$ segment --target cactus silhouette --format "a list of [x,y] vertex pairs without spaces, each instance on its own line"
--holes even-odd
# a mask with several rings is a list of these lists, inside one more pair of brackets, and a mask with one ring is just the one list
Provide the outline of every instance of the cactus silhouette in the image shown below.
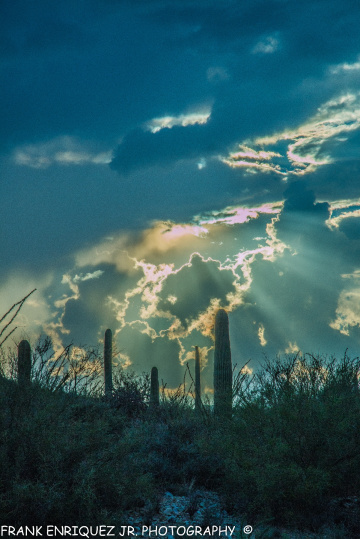
[[230,418],[232,411],[232,368],[228,316],[225,310],[221,309],[217,313],[215,319],[215,343],[214,366],[214,414],[217,415]]
[[26,340],[22,340],[18,346],[18,383],[21,385],[26,385],[30,383],[31,377],[31,350],[29,342]]
[[158,406],[159,404],[159,386],[158,375],[158,371],[157,367],[152,367],[151,372],[151,376],[150,397],[150,405],[153,406]]
[[105,331],[104,346],[104,373],[105,391],[105,395],[107,396],[112,394],[113,385],[112,382],[112,332],[110,328]]
[[199,347],[195,345],[195,410],[198,411],[201,409],[201,389],[200,368],[200,356]]

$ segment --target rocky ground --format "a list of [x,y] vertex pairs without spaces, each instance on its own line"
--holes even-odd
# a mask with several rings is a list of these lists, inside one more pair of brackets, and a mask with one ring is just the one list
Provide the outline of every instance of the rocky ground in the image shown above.
[[214,492],[204,491],[194,491],[185,496],[176,496],[167,491],[158,503],[149,503],[139,511],[128,511],[126,522],[127,527],[124,527],[124,537],[131,537],[136,536],[142,539],[154,538],[175,539],[183,537],[224,537],[259,539],[351,539],[351,535],[347,534],[345,530],[330,528],[319,535],[308,532],[293,531],[267,526],[257,526],[230,515],[222,508],[218,495]]
[[202,491],[195,491],[186,496],[175,496],[167,491],[158,504],[148,504],[139,512],[129,511],[127,521],[128,525],[133,526],[138,537],[146,538],[151,537],[163,537],[167,539],[184,536],[225,537],[238,537],[239,530],[247,524],[230,516],[226,511],[222,509],[218,495],[214,492]]

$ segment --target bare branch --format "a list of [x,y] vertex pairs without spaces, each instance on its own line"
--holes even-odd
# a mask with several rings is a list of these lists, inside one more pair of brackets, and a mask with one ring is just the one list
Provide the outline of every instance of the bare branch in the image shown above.
[[[0,348],[11,335],[17,328],[17,326],[15,326],[3,339],[0,343]],[[0,336],[4,333],[2,332],[1,331]]]
[[[5,321],[6,318],[15,310],[10,319],[4,326],[0,331],[0,338],[4,334],[16,317],[24,304],[31,294],[37,290],[35,288],[23,298],[12,306],[0,319],[0,324]],[[8,338],[15,330],[15,328],[7,334],[3,339],[0,344],[0,348]]]

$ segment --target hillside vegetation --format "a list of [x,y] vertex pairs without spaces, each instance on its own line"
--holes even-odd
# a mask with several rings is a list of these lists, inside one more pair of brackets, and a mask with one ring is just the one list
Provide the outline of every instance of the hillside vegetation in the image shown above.
[[[252,523],[269,522],[274,526],[314,530],[329,528],[340,530],[338,537],[355,537],[360,531],[360,521],[357,497],[360,491],[360,424],[359,359],[345,358],[338,360],[305,355],[267,361],[255,376],[240,374],[234,382],[233,413],[230,418],[217,418],[205,406],[195,412],[192,398],[182,389],[168,397],[163,394],[159,406],[149,406],[149,381],[147,377],[120,373],[111,396],[103,397],[86,390],[80,396],[72,386],[71,391],[50,383],[51,377],[41,377],[27,387],[20,387],[17,382],[2,375],[0,381],[0,521],[9,524],[64,524],[64,514],[71,525],[123,524],[127,509],[146,506],[149,520],[156,509],[159,498],[166,490],[180,495],[191,488],[217,491],[228,513],[244,515]],[[345,497],[350,501],[344,510]]]

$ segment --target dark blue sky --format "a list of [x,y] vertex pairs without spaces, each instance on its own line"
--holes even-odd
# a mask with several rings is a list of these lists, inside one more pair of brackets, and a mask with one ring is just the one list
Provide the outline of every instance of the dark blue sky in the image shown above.
[[229,0],[64,1],[55,4],[39,0],[2,0],[0,8],[1,117],[0,132],[0,300],[3,311],[35,286],[39,289],[27,305],[15,340],[47,331],[59,346],[71,340],[78,345],[97,342],[107,325],[113,328],[123,360],[138,369],[148,369],[156,359],[174,384],[185,361],[192,358],[194,343],[202,347],[205,373],[211,372],[212,353],[211,327],[214,313],[219,306],[229,309],[234,361],[239,363],[289,351],[336,353],[357,353],[360,342],[360,237],[359,141],[360,131],[360,8],[355,1]]

